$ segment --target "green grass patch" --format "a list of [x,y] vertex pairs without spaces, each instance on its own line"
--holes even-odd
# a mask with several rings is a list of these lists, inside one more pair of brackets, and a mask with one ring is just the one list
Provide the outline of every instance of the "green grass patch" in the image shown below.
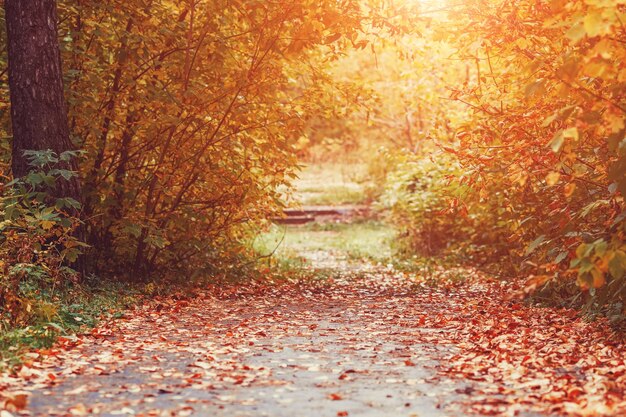
[[298,202],[304,206],[312,206],[316,205],[329,206],[337,205],[360,204],[365,203],[367,200],[363,189],[359,187],[348,186],[344,185],[335,185],[327,187],[323,192],[319,192],[314,189],[303,189],[298,191]]
[[352,223],[314,223],[297,227],[289,227],[273,225],[269,231],[257,237],[254,243],[254,248],[261,256],[273,253],[273,258],[284,267],[301,267],[303,263],[300,254],[308,252],[325,251],[330,251],[346,256],[351,259],[365,259],[375,262],[388,262],[392,256],[390,244],[395,235],[394,230],[387,225],[377,221],[365,221]]
[[295,193],[293,197],[296,202],[303,205],[335,205],[360,204],[366,202],[367,198],[366,188],[368,183],[367,168],[364,164],[339,164],[325,163],[307,166],[300,173],[298,179],[294,181]]
[[10,326],[7,321],[0,321],[0,369],[17,365],[25,353],[34,349],[42,349],[51,347],[59,336],[70,336],[85,332],[94,327],[101,319],[115,317],[138,301],[145,290],[144,286],[133,285],[111,281],[89,284],[72,284],[64,288],[40,298],[31,300],[33,315],[19,325]]

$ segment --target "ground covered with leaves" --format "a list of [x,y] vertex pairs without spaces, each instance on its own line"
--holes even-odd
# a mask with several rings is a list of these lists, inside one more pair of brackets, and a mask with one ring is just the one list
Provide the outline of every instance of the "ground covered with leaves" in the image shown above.
[[[22,366],[0,378],[1,416],[78,416],[82,415],[187,416],[195,415],[278,416],[306,415],[333,416],[455,416],[471,414],[513,416],[565,415],[582,416],[614,416],[626,414],[626,367],[623,342],[602,324],[584,322],[574,311],[532,307],[510,298],[511,289],[470,269],[434,267],[425,274],[399,272],[391,267],[345,256],[336,249],[330,251],[318,250],[301,253],[307,269],[289,278],[208,287],[187,298],[164,298],[129,311],[124,317],[103,323],[89,334],[60,340],[52,349],[32,353]],[[324,266],[323,272],[316,268],[316,262]]]

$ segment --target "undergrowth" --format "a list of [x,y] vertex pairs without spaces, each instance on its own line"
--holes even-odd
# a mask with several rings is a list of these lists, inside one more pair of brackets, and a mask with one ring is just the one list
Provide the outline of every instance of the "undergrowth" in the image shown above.
[[31,309],[34,313],[27,322],[11,324],[5,316],[0,323],[0,368],[9,367],[19,364],[26,352],[38,349],[48,349],[61,336],[71,338],[92,328],[102,319],[120,317],[123,311],[138,302],[143,294],[154,292],[150,284],[141,286],[107,280],[101,281],[92,277],[83,284],[73,283],[56,288],[53,292],[32,289],[39,294],[33,300]]

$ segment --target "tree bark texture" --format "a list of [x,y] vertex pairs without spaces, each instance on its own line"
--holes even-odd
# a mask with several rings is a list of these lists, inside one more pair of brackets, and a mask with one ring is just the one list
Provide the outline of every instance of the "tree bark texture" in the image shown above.
[[[21,177],[28,173],[31,168],[23,154],[25,150],[51,150],[58,154],[74,149],[70,139],[66,105],[64,97],[60,49],[57,34],[56,0],[5,0],[5,15],[7,30],[9,66],[9,80],[13,137],[12,152],[12,170],[14,177]],[[73,197],[80,202],[80,186],[77,178],[70,181],[60,181],[54,191],[55,197]],[[77,161],[73,161],[59,168],[76,170]]]

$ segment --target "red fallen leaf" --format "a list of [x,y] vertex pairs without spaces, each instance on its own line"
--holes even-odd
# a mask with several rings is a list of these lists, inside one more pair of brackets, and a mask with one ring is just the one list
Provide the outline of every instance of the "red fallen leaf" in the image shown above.
[[342,400],[342,396],[339,394],[335,393],[331,393],[329,396],[330,399],[334,401]]
[[23,393],[14,393],[9,398],[5,400],[4,404],[4,408],[10,411],[20,411],[26,408],[28,400],[27,394]]
[[584,394],[584,390],[579,387],[573,387],[567,390],[567,398],[571,400],[573,400],[580,396],[580,395]]
[[410,360],[405,360],[404,363],[407,366],[416,366],[416,364]]
[[348,412],[346,411],[339,411],[338,413],[337,411],[337,416],[340,417],[344,417],[348,416]]
[[[567,311],[537,310],[521,305],[512,309],[495,287],[488,287],[494,299],[480,300],[459,288],[427,295],[446,306],[443,312],[425,316],[429,326],[456,331],[419,334],[420,341],[427,346],[437,344],[455,344],[459,349],[456,355],[440,367],[438,377],[428,378],[428,384],[451,378],[460,379],[466,373],[489,381],[461,402],[470,410],[472,406],[483,415],[513,415],[517,409],[535,408],[568,414],[604,417],[623,415],[624,401],[623,397],[626,368],[623,358],[623,344],[602,337],[603,326],[595,333],[590,326],[579,321],[576,315]],[[120,361],[143,357],[146,347],[144,335],[128,332],[109,342],[118,348],[113,350]],[[244,347],[248,340],[224,339],[226,328],[220,327],[212,332],[206,332],[204,327],[199,326],[183,334],[192,342],[209,338],[218,339],[228,351]],[[232,371],[250,371],[246,365],[234,359],[221,369],[222,362],[203,356],[203,360],[212,363],[220,378],[237,381]],[[266,326],[265,317],[277,317],[265,328],[271,340],[288,329],[282,326],[280,315],[266,313],[258,323],[248,322],[250,334],[254,334],[255,326]],[[414,328],[427,302],[414,314],[398,313],[383,313],[389,322],[396,321],[401,327]],[[208,383],[196,380],[205,377],[204,372],[189,367],[181,376],[183,381],[210,389]],[[167,333],[169,339],[166,344],[154,340],[157,351],[188,346],[172,333]],[[35,365],[34,379],[53,385],[47,377],[48,367],[40,367]],[[575,372],[562,372],[575,367],[593,376],[588,384],[578,379]],[[400,353],[392,366],[401,372],[410,353]],[[318,307],[314,306],[311,314],[297,324],[306,329],[307,320],[315,318]],[[500,404],[488,399],[497,393],[509,399]],[[73,372],[74,365],[59,373],[58,379]],[[318,386],[324,390],[337,384],[337,380]],[[342,380],[349,377],[352,369],[336,375]],[[157,323],[167,323],[170,319],[156,315]],[[161,412],[152,410],[140,415],[155,416]],[[283,385],[286,381],[266,381],[270,385]],[[229,314],[247,313],[243,308],[230,311]],[[586,393],[595,399],[587,405]],[[581,384],[584,394],[571,384]],[[261,346],[250,351],[259,352],[267,348]],[[204,320],[205,315],[198,315],[194,320]],[[386,304],[382,302],[376,309],[386,308]],[[97,414],[90,406],[88,415]],[[320,352],[320,348],[311,348],[310,352]],[[246,383],[254,379],[251,371]],[[388,332],[391,338],[400,333]],[[196,360],[186,356],[189,364]],[[80,370],[88,365],[75,365]],[[267,365],[270,372],[274,365]],[[274,346],[266,350],[273,352]],[[131,326],[131,332],[138,332]],[[149,328],[150,335],[155,329]]]
[[94,364],[93,369],[99,373],[97,374],[101,374],[105,375],[108,374],[108,371],[106,367],[102,365],[95,365]]

